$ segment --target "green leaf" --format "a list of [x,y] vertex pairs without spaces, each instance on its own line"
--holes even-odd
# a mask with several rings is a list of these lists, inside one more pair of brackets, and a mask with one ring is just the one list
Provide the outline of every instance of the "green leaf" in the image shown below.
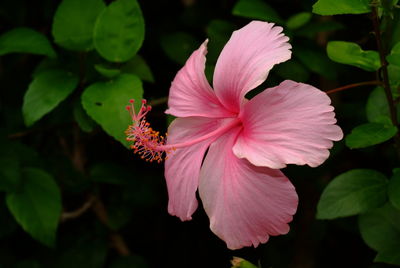
[[125,108],[129,103],[129,99],[135,99],[136,104],[140,106],[140,101],[143,93],[142,84],[139,78],[130,74],[122,74],[114,79],[107,82],[97,82],[86,88],[82,96],[82,104],[87,113],[110,135],[123,144],[128,147],[128,143],[126,139],[125,131],[132,122],[129,114]]
[[294,15],[289,18],[286,23],[287,28],[293,30],[297,29],[301,27],[309,22],[312,16],[312,14],[308,12],[302,12]]
[[55,242],[55,235],[61,212],[61,197],[59,189],[57,185],[54,181],[51,175],[40,169],[34,168],[27,168],[22,170],[23,178],[24,179],[23,183],[18,191],[7,194],[6,198],[7,206],[17,221],[27,233],[37,240],[48,246],[53,247]]
[[400,248],[400,211],[394,208],[388,203],[384,207],[373,210],[359,217],[359,227],[361,235],[367,245],[377,251],[379,252],[375,260],[392,264],[400,265],[398,261],[400,253],[398,249]]
[[309,69],[314,72],[322,76],[332,80],[336,79],[337,73],[334,64],[329,60],[325,54],[315,49],[297,47],[294,51],[295,56]]
[[26,126],[30,126],[45,115],[54,109],[62,101],[70,95],[77,86],[78,82],[78,78],[74,74],[61,70],[52,70],[48,71],[45,71],[38,74],[31,83],[24,97],[22,110]]
[[29,28],[16,28],[7,32],[0,36],[0,55],[4,55],[10,53],[30,53],[34,54],[45,55],[52,58],[56,58],[56,54],[46,36]]
[[283,24],[284,22],[276,11],[270,6],[261,0],[239,0],[235,5],[232,11],[233,16],[234,15],[252,19],[258,19],[270,22],[274,22],[279,24]]
[[374,260],[376,262],[381,262],[389,264],[398,265],[400,265],[400,255],[399,251],[400,243],[399,246],[388,249],[383,250],[378,252],[378,253]]
[[118,76],[121,72],[121,70],[114,68],[101,64],[96,64],[94,66],[96,70],[97,71],[102,75],[107,78],[112,78]]
[[110,268],[147,268],[149,267],[145,260],[140,256],[135,255],[131,255],[133,256],[120,257],[115,260],[111,265]]
[[400,210],[400,169],[395,169],[394,173],[390,181],[389,180],[388,191],[388,196],[390,201],[394,207]]
[[121,69],[121,71],[125,73],[129,73],[137,75],[140,79],[147,82],[154,83],[155,81],[152,73],[150,68],[142,57],[138,55],[135,55],[132,59],[127,62]]
[[300,63],[294,59],[293,60],[287,61],[283,63],[279,64],[275,67],[274,68],[274,72],[275,72],[281,77],[285,79],[290,79],[299,82],[306,82],[308,79],[310,75],[306,68]]
[[80,103],[79,101],[74,103],[73,113],[75,121],[76,121],[81,129],[85,132],[90,132],[93,130],[96,125],[96,123],[88,116],[86,112],[83,108],[81,102]]
[[357,148],[363,148],[382,143],[390,139],[395,136],[398,130],[395,126],[389,124],[377,123],[367,123],[358,126],[354,128],[350,134],[346,136],[345,141],[347,146],[352,149]]
[[378,52],[370,50],[366,51],[362,50],[358,44],[350,42],[340,41],[332,41],[328,42],[327,49],[327,53],[329,58],[334,61],[340,63],[355,66],[367,71],[375,71],[379,69],[381,65]]
[[79,0],[63,0],[56,10],[54,17],[52,28],[52,33],[57,44],[67,49],[82,51],[87,51],[93,48],[93,38],[92,40],[94,26],[97,18],[100,13],[105,7],[105,5],[102,0],[87,0],[83,1]]
[[349,14],[361,14],[371,12],[370,0],[318,0],[313,6],[312,12],[316,14],[323,15],[328,15]]
[[97,19],[94,31],[94,46],[101,56],[107,60],[113,62],[124,62],[132,58],[137,52],[141,46],[144,39],[144,21],[140,7],[136,0],[116,0],[103,10]]
[[399,92],[398,94],[397,88],[400,87],[400,66],[389,64],[388,68],[388,72],[390,84],[393,89],[396,89],[396,91],[392,91],[394,97],[399,97]]
[[387,100],[385,94],[385,93],[382,87],[376,87],[370,94],[367,101],[366,108],[366,115],[369,122],[380,123],[388,122],[387,121],[387,119],[390,118],[390,113]]
[[[383,87],[376,87],[370,94],[367,101],[366,108],[366,115],[369,122],[378,123],[388,124],[392,124],[390,118],[391,117],[386,96]],[[397,106],[397,112],[399,118],[400,116],[400,106]],[[396,91],[395,87],[393,90]],[[395,92],[392,93],[395,94]]]
[[338,176],[331,181],[322,193],[317,209],[317,219],[331,219],[356,215],[380,206],[386,202],[387,179],[383,174],[377,171],[368,169],[353,169]]
[[181,32],[177,32],[171,34],[163,35],[161,38],[161,46],[164,51],[169,58],[173,61],[179,64],[183,65],[189,57],[193,51],[197,49],[199,45],[196,39],[191,35],[187,33]]
[[[388,69],[390,84],[392,88],[397,89],[400,85],[400,42],[398,42],[392,49],[390,54],[387,56],[387,60],[389,64]],[[397,95],[398,98],[398,91],[394,91]]]
[[233,257],[233,259],[231,261],[232,267],[230,268],[258,268],[257,266],[246,260],[238,257]]
[[389,63],[397,66],[400,67],[400,42],[398,42],[392,49],[390,54],[387,56],[387,60]]

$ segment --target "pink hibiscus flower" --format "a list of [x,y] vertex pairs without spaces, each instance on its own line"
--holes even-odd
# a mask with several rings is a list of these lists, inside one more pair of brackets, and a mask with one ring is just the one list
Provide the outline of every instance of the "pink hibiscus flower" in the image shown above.
[[333,142],[342,139],[343,133],[337,125],[330,99],[325,93],[309,85],[288,80],[275,87],[267,89],[248,101],[244,95],[263,82],[274,65],[288,60],[291,56],[291,47],[281,28],[265,22],[253,21],[233,34],[219,56],[214,73],[213,90],[204,75],[207,40],[190,56],[185,65],[177,74],[171,85],[167,113],[179,117],[171,123],[166,141],[145,122],[144,116],[149,110],[144,103],[138,115],[131,109],[134,124],[127,130],[128,140],[134,141],[132,146],[144,159],[160,161],[166,151],[165,173],[169,197],[168,211],[182,220],[190,220],[198,205],[196,194],[198,188],[203,207],[210,219],[210,229],[227,244],[228,248],[235,249],[267,242],[271,235],[286,234],[289,230],[289,223],[297,210],[298,199],[295,189],[287,178],[279,169],[289,164],[318,166],[328,158]]

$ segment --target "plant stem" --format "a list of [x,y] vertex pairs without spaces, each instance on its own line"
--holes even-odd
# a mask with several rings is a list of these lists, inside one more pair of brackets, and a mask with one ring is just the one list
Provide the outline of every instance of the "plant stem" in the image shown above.
[[[386,60],[386,52],[382,42],[382,39],[380,29],[380,23],[378,15],[378,11],[376,6],[372,6],[372,18],[374,30],[376,38],[377,47],[380,58],[382,75],[382,80],[384,90],[388,103],[392,124],[398,128],[399,123],[398,122],[397,113],[392,93],[390,85],[387,66],[388,64]],[[400,158],[400,136],[399,131],[394,138],[395,144],[399,158]]]
[[391,90],[390,86],[388,73],[387,66],[388,64],[386,60],[386,55],[385,50],[383,46],[382,41],[380,29],[380,23],[377,11],[377,7],[373,6],[375,7],[372,7],[372,17],[375,35],[376,37],[377,48],[379,53],[381,63],[381,67],[383,79],[383,86],[387,100],[388,101],[391,118],[393,125],[397,126],[398,124],[397,115]]
[[382,82],[380,81],[375,80],[371,81],[362,82],[351,84],[337,88],[330,90],[326,91],[327,94],[331,94],[334,93],[348,89],[356,87],[371,85],[382,85]]

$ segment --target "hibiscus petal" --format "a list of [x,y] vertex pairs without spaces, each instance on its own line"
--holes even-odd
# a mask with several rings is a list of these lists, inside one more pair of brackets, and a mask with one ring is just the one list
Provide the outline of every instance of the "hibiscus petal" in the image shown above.
[[238,112],[245,95],[249,91],[264,82],[270,70],[274,65],[288,60],[291,56],[291,46],[288,42],[289,39],[282,32],[282,27],[274,27],[274,23],[269,23],[258,21],[253,21],[244,27],[234,32],[222,51],[219,57],[215,68],[214,77],[214,90],[219,99],[227,108],[233,112]]
[[[178,216],[182,220],[190,220],[193,213],[197,207],[196,193],[201,164],[206,150],[213,139],[209,139],[191,146],[177,149],[169,154],[165,162],[165,175],[169,197],[168,211],[172,215]],[[204,135],[217,128],[222,120],[204,118],[202,117],[190,117],[186,118],[178,118],[173,121],[169,127],[167,144],[174,144],[188,141]]]
[[327,94],[312,86],[287,80],[276,87],[268,89],[256,96],[245,104],[240,116],[243,123],[243,130],[236,143],[233,150],[237,157],[246,158],[253,164],[257,166],[266,166],[272,168],[283,168],[288,164],[307,165],[315,167],[323,163],[329,156],[329,150],[333,145],[333,141],[337,141],[343,138],[343,133],[339,126],[335,125],[336,122],[334,108],[330,105],[331,101]]
[[206,40],[200,47],[198,50],[194,51],[187,61],[184,67],[178,72],[171,85],[168,102],[169,109],[167,109],[166,113],[179,117],[201,116],[214,118],[221,117],[226,117],[231,115],[220,103],[206,78],[204,74],[207,49],[206,45],[208,41]]
[[289,230],[289,224],[297,208],[298,198],[293,186],[280,170],[254,166],[245,159],[239,159],[232,153],[232,147],[240,129],[236,128],[218,139],[211,145],[200,172],[199,192],[206,212],[210,219],[210,228],[215,234],[227,243],[229,249],[238,249],[245,246],[249,246],[267,242],[270,235],[286,234]]

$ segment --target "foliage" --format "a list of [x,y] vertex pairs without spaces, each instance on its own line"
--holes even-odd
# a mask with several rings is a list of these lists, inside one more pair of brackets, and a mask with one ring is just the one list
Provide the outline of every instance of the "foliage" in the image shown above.
[[[7,1],[0,2],[0,77],[2,88],[0,99],[0,193],[3,197],[0,207],[0,267],[229,267],[229,261],[234,257],[232,267],[305,267],[307,263],[314,263],[316,267],[390,267],[400,264],[400,172],[399,161],[400,135],[398,131],[400,116],[400,9],[397,1],[359,0],[270,1],[260,0],[216,1],[71,0],[43,0],[40,6],[32,1]],[[130,99],[135,99],[135,109],[139,109],[141,99],[146,98],[155,107],[148,120],[164,132],[173,118],[164,115],[170,82],[192,52],[209,38],[206,72],[210,79],[219,54],[232,32],[254,19],[268,21],[282,26],[292,45],[292,59],[275,67],[265,83],[248,96],[266,88],[275,86],[284,79],[306,82],[330,94],[338,119],[346,137],[332,149],[330,159],[322,166],[315,169],[291,166],[284,170],[297,189],[300,202],[288,236],[274,237],[259,249],[247,249],[231,252],[209,232],[207,218],[201,210],[194,215],[195,222],[183,223],[168,215],[166,193],[162,165],[144,163],[131,153],[124,133],[131,120],[125,108]],[[358,88],[360,82],[368,82]]]

